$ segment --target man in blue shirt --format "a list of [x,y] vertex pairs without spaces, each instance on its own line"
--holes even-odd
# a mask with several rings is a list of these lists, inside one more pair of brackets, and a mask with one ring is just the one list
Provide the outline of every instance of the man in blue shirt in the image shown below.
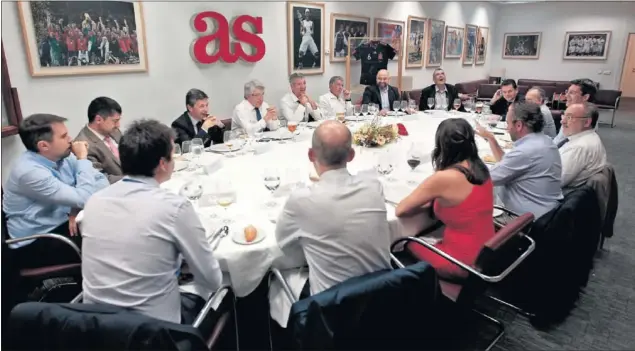
[[[81,247],[81,237],[78,233],[74,220],[69,221],[69,214],[83,208],[86,201],[95,192],[109,185],[105,176],[95,169],[87,158],[88,146],[86,142],[72,142],[65,124],[65,118],[49,114],[34,114],[25,119],[19,127],[19,135],[27,150],[16,162],[4,187],[3,211],[6,213],[8,233],[11,238],[20,238],[35,234],[48,233],[61,234],[69,237]],[[17,252],[16,256],[21,267],[37,267],[79,261],[79,256],[61,241],[46,239],[35,239],[11,245]]]

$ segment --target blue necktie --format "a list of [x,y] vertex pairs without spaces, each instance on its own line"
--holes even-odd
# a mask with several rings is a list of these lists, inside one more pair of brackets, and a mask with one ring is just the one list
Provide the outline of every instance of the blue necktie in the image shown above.
[[257,121],[260,121],[262,118],[261,113],[259,109],[260,108],[255,108],[256,113]]

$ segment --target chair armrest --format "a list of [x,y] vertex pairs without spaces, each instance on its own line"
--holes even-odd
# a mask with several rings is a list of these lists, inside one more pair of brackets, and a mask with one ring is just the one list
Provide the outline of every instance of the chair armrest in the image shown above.
[[202,323],[207,315],[214,305],[219,304],[226,295],[227,294],[221,294],[225,291],[229,291],[230,287],[226,285],[223,285],[213,293],[207,301],[202,309],[198,314],[192,326],[197,329]]
[[25,237],[8,239],[4,241],[8,245],[25,241],[29,240],[46,238],[44,239],[53,239],[62,241],[71,247],[77,253],[81,261],[81,252],[77,245],[68,238],[64,236],[57,234],[36,234]]
[[83,292],[80,292],[77,296],[70,301],[70,303],[79,303],[83,301]]
[[616,110],[618,109],[620,100],[621,98],[622,97],[618,96],[615,101],[614,108]]
[[290,287],[286,280],[284,278],[282,274],[279,269],[275,268],[272,267],[271,270],[275,277],[279,280],[282,285],[284,291],[287,296],[292,303],[294,303],[298,301],[294,296]]
[[[530,245],[520,257],[519,257],[500,274],[496,276],[491,276],[483,274],[477,271],[472,267],[469,266],[431,244],[427,243],[419,238],[411,237],[402,238],[395,241],[391,246],[391,252],[396,245],[402,242],[411,241],[419,244],[430,250],[449,261],[455,264],[464,270],[472,274],[489,283],[495,283],[501,281],[523,261],[524,261],[529,254],[535,249],[535,241],[528,236],[524,235],[523,237],[530,241]],[[399,261],[391,254],[391,259]],[[398,264],[402,269],[403,265],[399,262]]]

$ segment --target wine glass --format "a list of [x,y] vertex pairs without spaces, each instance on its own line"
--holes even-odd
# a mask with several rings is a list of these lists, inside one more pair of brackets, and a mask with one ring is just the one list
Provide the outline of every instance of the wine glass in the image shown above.
[[446,98],[442,98],[440,104],[440,109],[444,111],[447,111],[448,107],[448,102]]
[[220,179],[216,185],[216,201],[218,205],[224,208],[224,218],[223,222],[226,226],[234,222],[232,218],[228,214],[228,209],[230,205],[236,202],[236,192],[234,187],[232,183],[229,179]]
[[455,98],[457,99],[454,99],[453,103],[453,107],[456,113],[457,111],[458,113],[458,109],[459,109],[461,105],[461,101],[460,98]]
[[197,178],[192,178],[183,185],[179,191],[179,194],[188,198],[193,205],[197,206],[199,200],[203,194],[203,185],[201,181]]
[[355,116],[362,116],[362,106],[358,104],[354,106],[354,112]]
[[369,114],[368,110],[368,106],[367,104],[363,104],[362,107],[362,115],[367,115]]
[[[408,152],[407,162],[410,168],[411,168],[411,172],[414,173],[416,168],[420,165],[421,161],[422,155],[419,149],[415,143],[413,143],[410,148]],[[414,179],[410,179],[407,183],[411,185],[416,185],[417,183]]]
[[265,187],[271,192],[271,200],[265,204],[266,206],[272,208],[277,206],[277,202],[275,200],[274,195],[275,191],[279,188],[280,184],[280,176],[277,169],[273,168],[266,168],[263,173],[263,179]]
[[188,165],[187,170],[190,171],[194,170],[195,168],[192,162],[191,163],[193,153],[192,150],[192,142],[191,140],[189,141],[184,141],[181,146],[182,148],[182,154],[187,162],[188,160]]
[[288,121],[287,124],[287,128],[290,133],[291,131],[292,137],[292,141],[295,142],[295,132],[297,128],[297,122],[293,121]]
[[202,154],[204,150],[203,141],[199,138],[195,138],[191,140],[192,154],[194,161],[194,168],[200,168],[199,161]]
[[377,168],[378,173],[385,177],[386,181],[391,182],[395,180],[387,176],[394,170],[393,162],[393,158],[391,154],[387,151],[379,154],[378,156],[376,170]]
[[286,144],[286,140],[284,138],[284,129],[285,129],[289,128],[287,126],[289,122],[290,121],[284,120],[280,120],[279,123],[280,128],[278,130],[278,144]]
[[401,103],[401,108],[402,112],[406,112],[408,108],[409,103],[408,100],[402,100]]
[[435,98],[433,97],[429,97],[427,100],[427,107],[428,105],[429,109],[432,109],[435,105]]
[[464,107],[466,111],[466,112],[470,113],[470,117],[474,106],[474,102],[473,99],[470,99],[464,103]]
[[233,131],[225,131],[223,135],[223,140],[226,147],[228,148],[229,152],[227,153],[227,157],[232,157],[236,156],[233,153],[233,148],[236,142],[236,133]]
[[400,110],[401,106],[401,102],[397,100],[396,99],[393,103],[393,110],[394,112],[398,112]]
[[475,106],[475,110],[477,114],[481,114],[482,112],[483,106],[483,102],[481,101],[477,101],[479,102],[476,102]]

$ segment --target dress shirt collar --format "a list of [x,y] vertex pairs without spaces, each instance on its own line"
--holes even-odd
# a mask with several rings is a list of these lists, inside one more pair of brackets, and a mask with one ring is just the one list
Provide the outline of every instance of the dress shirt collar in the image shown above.
[[38,153],[30,151],[27,151],[27,154],[31,156],[29,157],[36,162],[45,166],[49,168],[59,170],[63,165],[66,158],[61,159],[56,162],[50,160],[43,156]]
[[589,135],[596,132],[595,131],[594,129],[593,129],[589,129],[591,130],[586,130],[572,135],[567,137],[570,141],[572,141],[576,139],[581,138],[587,135]]
[[437,93],[440,92],[446,92],[447,90],[447,88],[444,83],[443,88],[444,89],[440,89],[438,85],[435,85],[435,90]]
[[388,90],[389,85],[387,85],[384,87],[383,88],[378,86],[378,90],[383,93],[383,92],[387,92]]
[[342,177],[346,177],[350,176],[350,172],[349,174],[347,167],[341,167],[343,168],[333,169],[329,170],[323,173],[320,177],[320,181],[326,180],[328,180],[326,181],[338,179]]
[[149,185],[156,187],[159,187],[160,184],[156,180],[155,178],[142,176],[126,176],[122,179],[124,182],[141,183]]
[[329,92],[329,98],[332,99],[340,100],[340,97],[334,94],[330,91]]
[[87,128],[101,140],[104,141],[105,137],[105,136],[100,133],[92,128],[88,125],[86,125]]
[[197,120],[188,112],[187,114],[191,121],[193,125],[196,130],[197,132],[198,130],[196,129],[198,129],[197,125],[199,121]]
[[541,132],[539,133],[529,133],[521,138],[515,141],[514,144],[515,148],[517,146],[523,145],[522,144],[531,140],[532,140],[540,135],[544,135],[545,134]]

